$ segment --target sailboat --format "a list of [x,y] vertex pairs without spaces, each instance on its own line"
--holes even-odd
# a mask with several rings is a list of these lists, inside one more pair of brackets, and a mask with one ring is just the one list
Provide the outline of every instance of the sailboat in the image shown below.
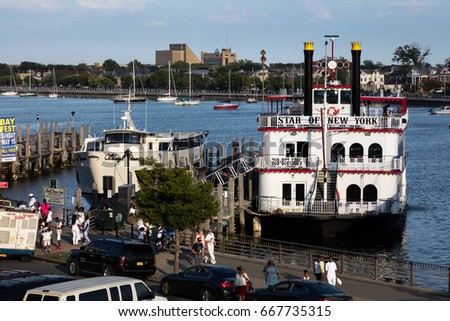
[[175,104],[177,106],[190,106],[199,105],[200,103],[201,102],[197,99],[192,99],[191,88],[191,63],[189,63],[189,96],[190,97],[175,101],[174,105]]
[[231,71],[229,71],[229,91],[228,89],[229,97],[227,101],[225,101],[221,102],[215,105],[214,104],[214,109],[217,110],[231,110],[238,109],[240,105],[239,103],[232,103],[231,100]]
[[33,97],[38,95],[36,93],[31,91],[31,86],[32,72],[33,71],[29,70],[29,84],[28,91],[26,91],[20,94],[19,96],[22,97]]
[[[10,89],[7,91],[2,93],[3,96],[16,96],[18,93],[16,84],[14,76],[12,70],[11,66],[10,69]],[[13,86],[14,83],[14,88]]]
[[133,103],[137,103],[144,102],[148,99],[145,97],[137,97],[136,94],[136,85],[135,78],[136,80],[135,65],[135,61],[133,58],[133,65],[132,63],[133,68],[132,73],[133,89],[130,95],[121,95],[117,96],[112,99],[114,103],[129,103],[127,102]]
[[50,98],[58,98],[57,88],[56,77],[55,70],[53,67],[52,77],[53,75],[53,89],[52,93],[51,93],[47,96]]
[[172,79],[170,60],[168,63],[168,93],[161,96],[157,98],[157,101],[162,102],[174,102],[178,99],[177,98],[176,96],[171,96],[171,77]]
[[253,72],[253,88],[254,92],[253,97],[247,97],[246,102],[249,103],[257,103],[258,101],[256,97],[256,84],[254,70]]

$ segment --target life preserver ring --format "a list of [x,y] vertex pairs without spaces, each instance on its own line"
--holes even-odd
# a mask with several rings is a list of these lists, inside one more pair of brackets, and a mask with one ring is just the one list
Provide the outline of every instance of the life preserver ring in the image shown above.
[[339,114],[340,110],[341,109],[332,106],[330,107],[328,107],[327,111],[327,115],[332,116],[337,116]]

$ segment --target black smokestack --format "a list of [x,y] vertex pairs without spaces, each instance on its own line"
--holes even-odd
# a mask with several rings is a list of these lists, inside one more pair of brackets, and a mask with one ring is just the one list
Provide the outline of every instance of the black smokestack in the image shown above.
[[361,42],[352,42],[352,51],[351,49],[352,55],[352,110],[351,114],[354,116],[360,116],[360,70],[361,48]]
[[304,90],[304,116],[312,116],[312,91],[313,73],[312,69],[313,65],[313,56],[314,48],[313,50],[314,42],[304,42],[304,58],[305,68],[304,75],[305,73]]

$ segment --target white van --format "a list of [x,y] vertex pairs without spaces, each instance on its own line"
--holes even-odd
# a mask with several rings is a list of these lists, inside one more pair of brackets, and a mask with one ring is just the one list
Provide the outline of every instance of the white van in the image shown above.
[[163,301],[167,301],[167,299],[161,296],[157,296],[142,280],[127,277],[117,276],[103,276],[90,278],[81,279],[45,286],[38,287],[34,289],[28,290],[24,297],[23,301],[144,301],[148,300]]

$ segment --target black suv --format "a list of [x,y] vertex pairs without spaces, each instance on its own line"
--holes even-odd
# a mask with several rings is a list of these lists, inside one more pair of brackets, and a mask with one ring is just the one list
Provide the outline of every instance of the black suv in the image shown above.
[[70,251],[67,263],[69,274],[76,275],[83,271],[97,273],[105,275],[128,275],[148,277],[153,275],[156,271],[154,251],[150,245],[142,242],[103,238],[92,241],[86,246],[81,246],[80,249],[75,249]]
[[41,286],[74,280],[72,277],[60,275],[44,275],[30,271],[20,270],[0,270],[0,301],[21,301],[28,290]]

